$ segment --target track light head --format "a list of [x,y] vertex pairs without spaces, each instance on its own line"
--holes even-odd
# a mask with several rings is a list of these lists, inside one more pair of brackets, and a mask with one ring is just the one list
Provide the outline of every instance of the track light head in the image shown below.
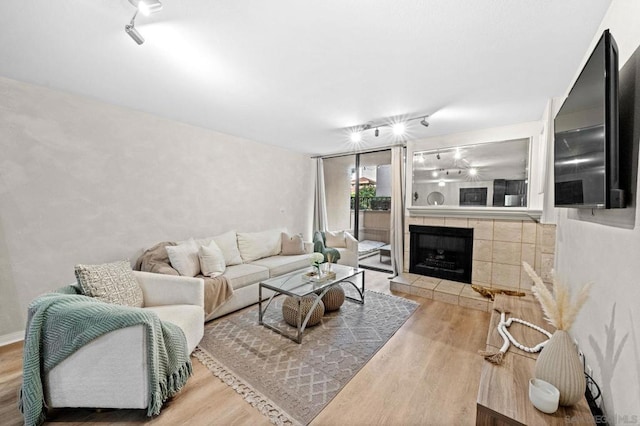
[[163,7],[161,2],[158,0],[128,0],[135,8],[136,6],[136,11],[133,16],[129,24],[125,26],[125,32],[139,45],[143,44],[145,40],[143,36],[139,33],[135,27],[135,20],[138,13],[139,12],[147,16],[153,13],[160,11]]
[[426,127],[429,127],[429,122],[427,121],[427,117],[429,116],[425,116],[420,122],[420,124]]
[[375,130],[375,137],[378,137],[379,135],[379,130],[377,127]]
[[128,24],[126,25],[125,26],[125,32],[139,45],[143,44],[145,40],[143,36],[136,29],[133,24]]
[[441,157],[439,153],[437,153],[436,157],[439,161],[441,158]]

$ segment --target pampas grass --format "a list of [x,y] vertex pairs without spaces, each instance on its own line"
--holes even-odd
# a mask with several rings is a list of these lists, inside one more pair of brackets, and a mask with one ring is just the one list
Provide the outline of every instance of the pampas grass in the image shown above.
[[568,285],[557,280],[555,276],[553,278],[553,295],[548,289],[541,279],[527,262],[523,262],[524,269],[533,281],[532,292],[541,305],[546,320],[557,329],[567,331],[572,325],[576,318],[579,311],[586,301],[591,287],[591,283],[582,286],[579,290],[575,299],[572,296]]

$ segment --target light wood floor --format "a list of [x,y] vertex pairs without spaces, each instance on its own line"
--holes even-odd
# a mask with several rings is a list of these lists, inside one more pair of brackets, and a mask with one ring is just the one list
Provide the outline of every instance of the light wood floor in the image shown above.
[[[327,406],[313,421],[311,425],[471,425],[475,423],[475,404],[483,358],[476,352],[484,347],[490,318],[488,313],[397,293],[422,304],[412,316],[391,339]],[[143,410],[100,410],[74,409],[54,410],[48,415],[49,424],[77,425],[94,423],[180,425],[268,425],[268,421],[230,388],[212,375],[199,361],[193,358],[194,375],[180,393],[166,404],[159,417],[149,420]],[[17,396],[21,381],[22,345],[14,344],[0,349],[0,424],[5,425],[22,425],[22,417],[17,408]],[[372,271],[366,271],[367,288],[390,294],[388,274]]]

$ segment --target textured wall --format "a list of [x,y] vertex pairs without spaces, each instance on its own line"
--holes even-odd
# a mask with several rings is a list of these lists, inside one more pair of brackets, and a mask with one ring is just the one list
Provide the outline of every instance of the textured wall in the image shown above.
[[[582,216],[591,216],[591,210],[580,214],[573,209],[556,209],[557,223],[556,273],[574,288],[586,282],[593,282],[590,298],[580,313],[571,331],[572,336],[576,338],[603,392],[604,406],[609,424],[637,424],[640,420],[640,314],[638,308],[640,297],[640,269],[638,259],[640,251],[640,210],[632,207],[623,210],[596,212],[588,221]],[[604,29],[609,28],[617,42],[619,50],[619,65],[624,70],[629,71],[628,66],[636,68],[621,75],[621,98],[635,97],[635,112],[621,117],[620,125],[626,127],[626,135],[632,135],[633,143],[637,144],[640,137],[640,32],[637,19],[640,14],[640,2],[627,0],[614,0],[592,44],[593,48]],[[631,223],[631,229],[627,229],[624,223],[615,227],[608,224],[619,222],[620,216],[635,214],[635,226]],[[640,188],[635,181],[631,190],[637,192]],[[635,84],[628,84],[627,77],[635,78]],[[585,62],[590,51],[584,57]]]
[[73,281],[73,266],[78,263],[96,263],[128,258],[133,261],[141,251],[159,241],[211,236],[228,230],[253,231],[282,226],[311,238],[312,161],[304,155],[36,86],[0,78],[0,260],[1,298],[0,337],[23,329],[27,303],[37,295]]

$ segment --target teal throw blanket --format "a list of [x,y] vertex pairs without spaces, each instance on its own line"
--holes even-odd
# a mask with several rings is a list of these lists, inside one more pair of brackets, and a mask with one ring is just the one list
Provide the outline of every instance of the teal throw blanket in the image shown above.
[[168,322],[162,322],[155,313],[139,308],[135,308],[105,303],[87,296],[77,294],[74,286],[67,286],[54,293],[46,294],[35,299],[29,306],[27,327],[25,333],[23,356],[23,382],[20,392],[19,408],[23,414],[25,425],[29,426],[41,424],[46,419],[46,405],[44,397],[43,382],[44,375],[81,347],[104,334],[119,329],[141,324],[145,326],[147,341],[147,359],[149,383],[149,405],[147,411],[147,416],[158,415],[165,400],[176,394],[186,382],[193,371],[184,334],[178,326]]

